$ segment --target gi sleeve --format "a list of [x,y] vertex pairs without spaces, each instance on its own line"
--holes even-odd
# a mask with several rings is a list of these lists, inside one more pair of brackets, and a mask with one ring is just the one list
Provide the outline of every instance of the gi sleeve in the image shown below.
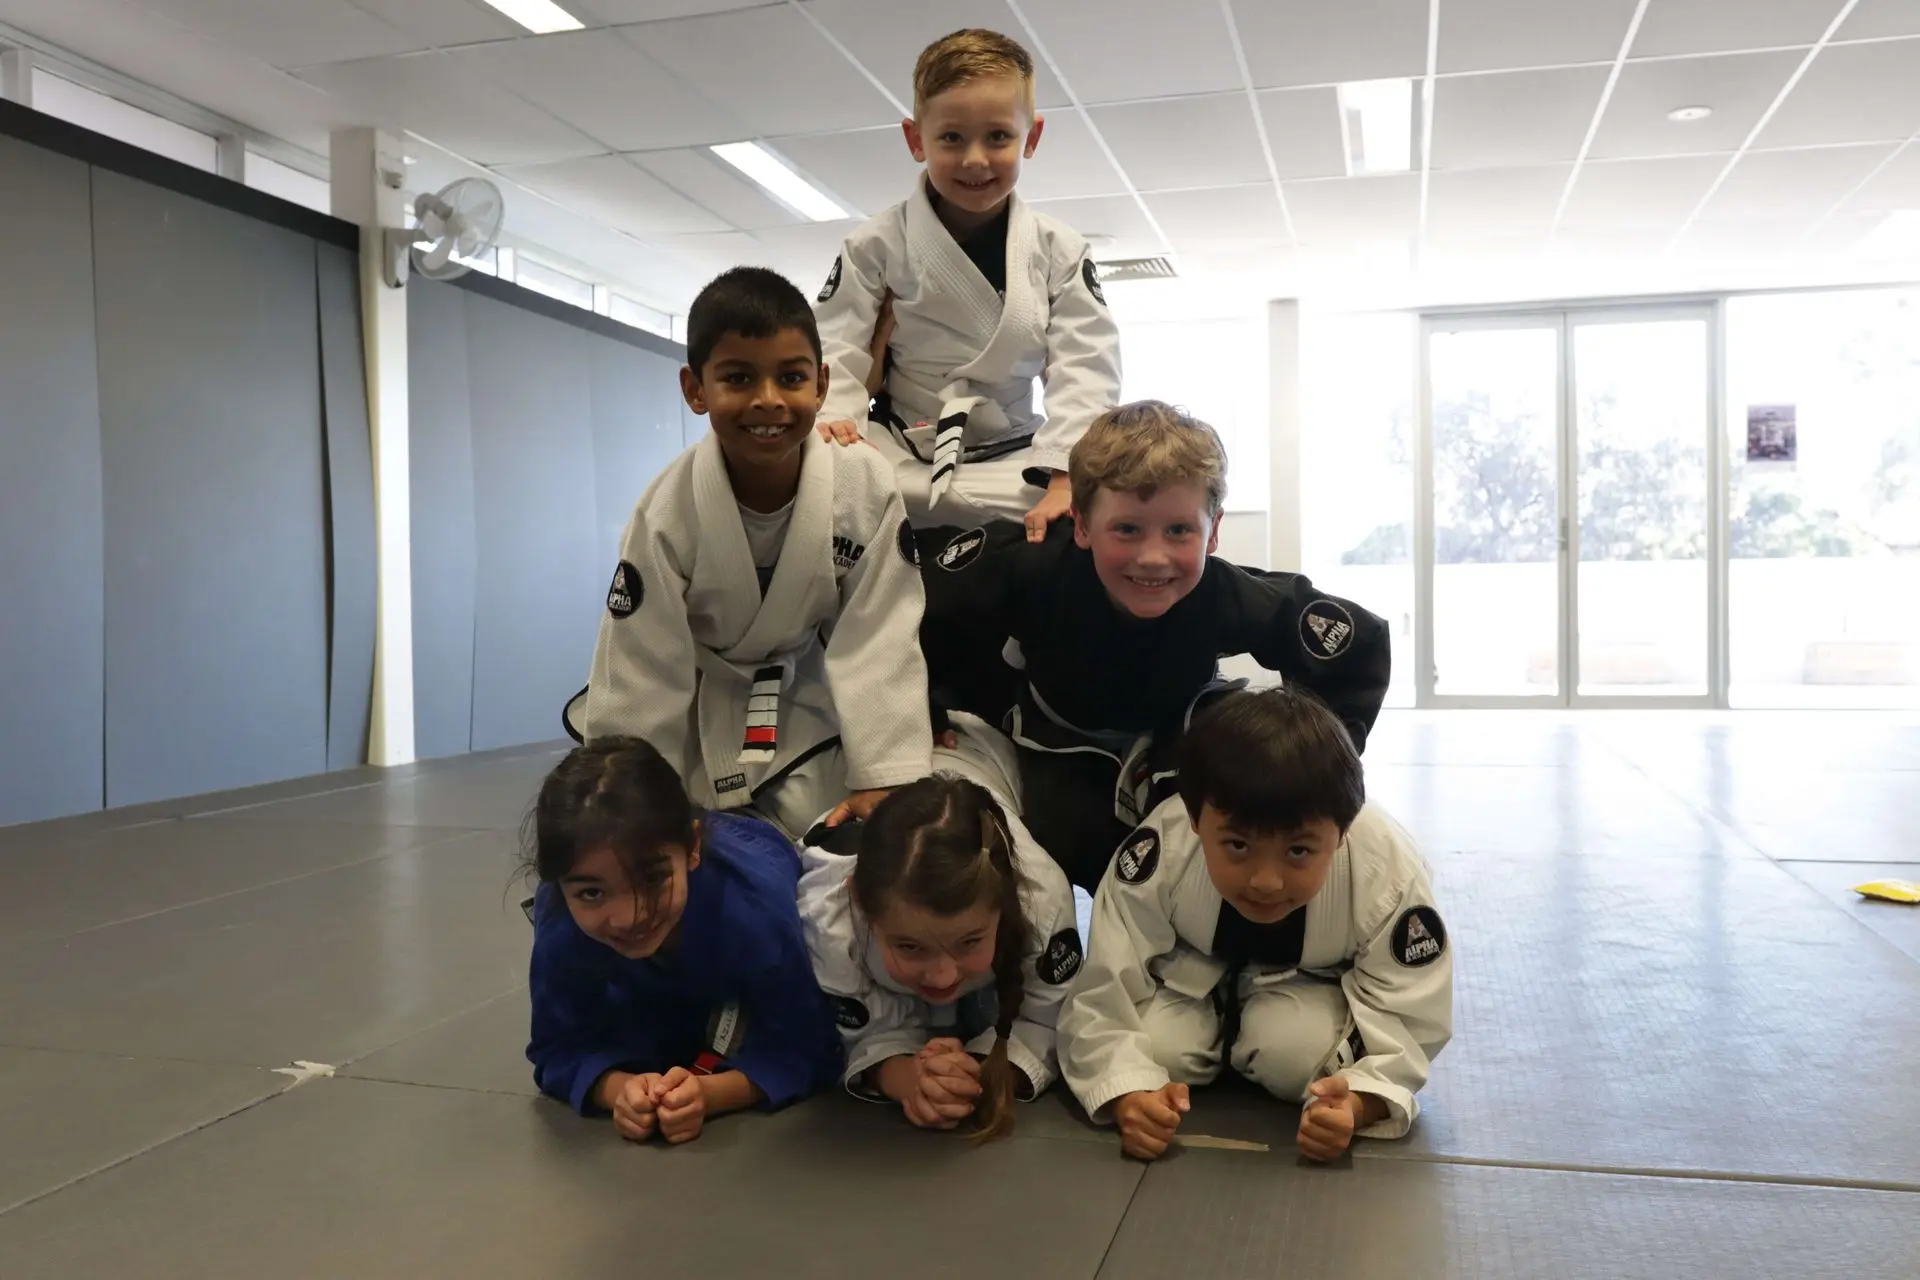
[[827,398],[817,417],[822,424],[844,419],[856,423],[865,433],[869,416],[869,396],[865,385],[873,367],[872,342],[885,291],[883,244],[880,236],[861,237],[857,230],[843,245],[816,302],[815,314],[825,360],[830,370]]
[[599,946],[579,935],[554,886],[547,885],[537,894],[535,942],[530,965],[529,987],[532,1016],[531,1036],[527,1052],[538,1088],[584,1115],[595,1113],[591,1092],[599,1078],[612,1069],[663,1070],[662,1050],[630,1008],[617,1008],[611,992],[611,973],[584,949]]
[[[1181,867],[1162,865],[1165,840],[1153,822],[1129,835],[1102,879],[1095,896],[1087,958],[1069,992],[1059,1018],[1060,1056],[1063,1077],[1090,1117],[1097,1123],[1111,1122],[1104,1109],[1126,1093],[1163,1088],[1171,1078],[1153,1055],[1151,1039],[1140,1013],[1159,987],[1150,965],[1176,948],[1178,937],[1172,918],[1173,894]],[[1123,856],[1130,868],[1148,867],[1131,882],[1119,876]],[[1154,840],[1151,864],[1138,853],[1148,835]]]
[[[994,521],[979,529],[936,528],[917,530],[918,554],[927,607],[919,636],[934,702],[947,710],[963,710],[995,725],[1017,699],[1024,681],[1003,659],[1008,640],[1025,632],[1022,603],[1029,596],[1022,584],[1036,575],[1051,543],[1029,549],[1022,524],[1011,521]],[[1056,521],[1048,535],[1071,538],[1071,521]]]
[[1279,673],[1287,683],[1310,691],[1334,711],[1361,752],[1383,703],[1391,675],[1390,632],[1387,623],[1354,603],[1319,592],[1305,575],[1247,570],[1216,559],[1213,563],[1228,574],[1228,607],[1232,612],[1222,653],[1248,653],[1266,669]]
[[1375,918],[1342,982],[1365,1054],[1341,1072],[1355,1092],[1378,1095],[1390,1109],[1388,1118],[1360,1132],[1360,1136],[1390,1139],[1405,1136],[1419,1112],[1416,1093],[1429,1078],[1431,1061],[1450,1040],[1452,1020],[1452,955],[1445,927],[1435,906],[1428,877],[1409,838],[1389,823],[1379,841],[1389,846],[1365,853],[1397,860],[1399,874],[1385,880],[1369,914]]
[[831,629],[825,653],[827,678],[840,728],[849,790],[897,787],[925,776],[930,770],[932,739],[926,661],[918,642],[925,601],[920,573],[901,551],[910,538],[903,501],[889,478],[885,511],[878,528],[884,529],[839,581],[840,609]]
[[1029,467],[1066,472],[1070,451],[1097,416],[1118,402],[1121,390],[1119,333],[1099,287],[1097,269],[1083,244],[1078,255],[1061,254],[1054,262],[1048,291],[1050,311],[1047,332],[1047,359],[1043,370],[1045,422],[1033,440]]
[[764,957],[744,982],[741,1010],[745,1025],[742,1047],[725,1061],[725,1067],[742,1072],[764,1094],[764,1110],[775,1110],[809,1095],[834,1080],[841,1067],[841,1047],[832,1030],[833,1012],[814,977],[797,918],[772,925],[774,945],[760,949]]
[[611,735],[635,736],[654,746],[684,780],[692,775],[690,758],[692,709],[696,685],[695,648],[686,610],[687,575],[659,533],[649,528],[645,500],[629,520],[599,631],[588,686],[581,732],[588,741]]
[[[1023,1073],[1032,1088],[1028,1099],[1039,1097],[1059,1076],[1057,1022],[1070,984],[1084,962],[1072,891],[1063,871],[1029,837],[1020,842],[1021,831],[1014,834],[1022,855],[1023,895],[1029,942],[1023,962],[1021,1007],[1013,1022],[1008,1047],[1009,1061]],[[991,1027],[966,1045],[969,1052],[983,1057],[991,1052],[998,1035]]]

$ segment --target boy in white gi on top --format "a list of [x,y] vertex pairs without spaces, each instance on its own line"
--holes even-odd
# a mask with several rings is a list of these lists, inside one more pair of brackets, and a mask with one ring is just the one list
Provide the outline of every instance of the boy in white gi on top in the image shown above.
[[1354,1137],[1395,1138],[1405,1136],[1418,1113],[1416,1094],[1452,1031],[1452,957],[1422,860],[1407,834],[1377,807],[1365,804],[1361,764],[1339,720],[1308,695],[1276,689],[1226,695],[1197,717],[1180,749],[1179,795],[1165,802],[1122,844],[1096,895],[1087,959],[1059,1019],[1063,1076],[1092,1118],[1118,1125],[1124,1153],[1150,1161],[1167,1150],[1191,1105],[1187,1087],[1215,1080],[1224,1062],[1284,1101],[1304,1104],[1297,1141],[1303,1155],[1319,1162],[1340,1156]]
[[932,746],[925,669],[916,634],[925,604],[911,533],[891,470],[871,449],[840,449],[815,435],[816,414],[829,385],[813,316],[804,296],[785,278],[761,268],[736,268],[707,284],[690,308],[682,390],[690,408],[710,419],[711,432],[667,467],[644,492],[624,533],[586,689],[567,707],[567,728],[585,741],[619,734],[643,738],[674,766],[697,807],[719,809],[751,806],[795,838],[831,808],[830,822],[868,814],[886,790],[926,775]]
[[936,774],[891,793],[865,821],[808,833],[798,903],[815,975],[835,1011],[846,1050],[845,1083],[856,1096],[897,1104],[915,1126],[947,1130],[967,1122],[981,1140],[1002,1136],[1013,1128],[1012,1101],[1036,1097],[1058,1076],[1055,1023],[1061,1002],[1083,958],[1073,896],[1065,877],[1018,819],[1011,743],[976,719],[960,716],[950,745],[934,750]]
[[[1014,191],[1023,159],[1032,157],[1045,127],[1035,108],[1032,58],[1018,43],[991,31],[968,29],[946,36],[923,51],[915,68],[915,117],[902,123],[908,148],[927,171],[909,199],[869,220],[848,237],[818,297],[819,324],[834,378],[819,420],[843,444],[865,434],[893,468],[914,524],[971,527],[996,518],[1023,521],[1034,541],[1070,508],[1067,455],[1095,416],[1119,399],[1119,340],[1083,236],[1027,206]],[[890,294],[894,326],[886,375],[870,415],[866,386],[873,370],[876,321]],[[1044,413],[1033,407],[1035,377],[1044,381]]]

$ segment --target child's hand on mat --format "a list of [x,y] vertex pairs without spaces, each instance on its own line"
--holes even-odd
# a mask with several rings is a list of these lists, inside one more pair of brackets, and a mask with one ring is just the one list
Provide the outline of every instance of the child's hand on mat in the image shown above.
[[849,797],[834,808],[825,819],[826,827],[834,827],[851,820],[864,821],[890,792],[891,788],[880,788],[853,792]]
[[1028,543],[1044,542],[1048,527],[1053,521],[1069,515],[1072,507],[1072,497],[1069,478],[1065,472],[1055,472],[1041,501],[1025,515],[1024,520]]
[[1188,1085],[1170,1083],[1157,1090],[1132,1092],[1121,1096],[1114,1104],[1114,1117],[1121,1136],[1123,1153],[1144,1160],[1153,1160],[1163,1154],[1171,1143],[1184,1115],[1190,1108]]
[[816,430],[825,441],[842,445],[850,445],[862,442],[863,438],[858,426],[850,420],[841,419],[830,422],[816,422]]
[[654,1133],[657,1126],[656,1102],[662,1078],[657,1072],[627,1076],[614,1095],[611,1110],[616,1128],[622,1137],[635,1142],[645,1141]]
[[1375,1095],[1354,1093],[1345,1077],[1331,1076],[1315,1082],[1309,1087],[1310,1097],[1303,1111],[1298,1135],[1299,1150],[1305,1158],[1319,1163],[1335,1159],[1348,1149],[1357,1129],[1364,1128],[1386,1117],[1386,1105]]
[[980,1095],[979,1064],[957,1039],[942,1037],[930,1041],[910,1060],[912,1076],[901,1100],[908,1119],[918,1127],[950,1129],[972,1114]]
[[706,1109],[704,1092],[701,1086],[701,1078],[683,1067],[675,1066],[662,1079],[662,1088],[656,1104],[657,1123],[660,1133],[671,1144],[680,1144],[698,1137],[701,1131]]

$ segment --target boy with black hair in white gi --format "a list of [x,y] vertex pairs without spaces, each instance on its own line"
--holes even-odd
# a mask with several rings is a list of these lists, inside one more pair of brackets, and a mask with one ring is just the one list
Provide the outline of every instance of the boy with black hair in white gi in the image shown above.
[[1316,1162],[1337,1158],[1356,1136],[1391,1139],[1405,1136],[1419,1111],[1416,1097],[1452,1028],[1452,955],[1424,865],[1410,837],[1379,808],[1365,803],[1361,762],[1338,719],[1308,694],[1277,689],[1226,695],[1197,717],[1179,750],[1179,789],[1124,840],[1095,898],[1088,954],[1058,1019],[1061,1074],[1092,1118],[1118,1126],[1125,1154],[1152,1160],[1167,1150],[1192,1104],[1188,1086],[1211,1082],[1225,1063],[1282,1100],[1303,1104],[1298,1139],[1302,1154]]

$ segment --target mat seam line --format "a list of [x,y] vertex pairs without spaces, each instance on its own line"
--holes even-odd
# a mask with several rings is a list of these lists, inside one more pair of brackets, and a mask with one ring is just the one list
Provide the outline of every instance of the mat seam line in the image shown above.
[[1460,1167],[1504,1169],[1685,1181],[1705,1181],[1761,1185],[1920,1194],[1920,1183],[1833,1177],[1814,1177],[1734,1171],[1596,1166],[1561,1162],[1517,1160],[1422,1153],[1356,1157],[1370,1162],[1445,1165]]

